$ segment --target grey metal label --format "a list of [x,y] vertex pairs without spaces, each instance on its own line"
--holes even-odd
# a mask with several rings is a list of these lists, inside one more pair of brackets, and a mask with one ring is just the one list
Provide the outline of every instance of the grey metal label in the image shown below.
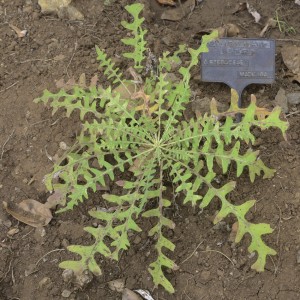
[[209,52],[202,54],[201,61],[201,70],[202,80],[208,82],[223,82],[237,90],[240,95],[246,86],[253,83],[262,84],[269,84],[274,82],[275,78],[275,40],[257,39],[242,39],[222,38],[217,40],[213,41],[208,44]]

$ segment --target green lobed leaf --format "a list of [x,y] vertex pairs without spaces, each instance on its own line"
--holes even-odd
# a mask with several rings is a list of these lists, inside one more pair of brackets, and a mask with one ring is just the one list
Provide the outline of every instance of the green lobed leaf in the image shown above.
[[[250,253],[257,252],[257,258],[252,268],[259,271],[263,271],[267,256],[277,253],[263,242],[263,236],[273,231],[268,224],[253,224],[247,220],[246,215],[254,204],[254,200],[247,201],[240,205],[234,205],[229,200],[230,194],[236,186],[235,182],[221,183],[217,174],[216,163],[225,175],[229,171],[233,162],[236,167],[236,176],[240,176],[247,168],[251,182],[263,172],[265,179],[273,176],[274,170],[268,168],[258,157],[259,152],[251,150],[245,151],[242,144],[255,142],[255,136],[251,133],[254,126],[263,130],[272,127],[278,128],[284,136],[289,125],[280,119],[280,109],[276,108],[271,112],[257,106],[254,95],[248,108],[239,108],[237,102],[237,93],[232,90],[231,106],[228,111],[219,113],[214,99],[211,105],[211,113],[192,119],[188,122],[183,121],[183,113],[191,98],[192,93],[190,88],[191,70],[198,64],[201,53],[208,51],[207,43],[218,37],[216,32],[203,37],[202,43],[198,49],[188,49],[189,62],[182,67],[181,54],[186,53],[186,46],[182,45],[175,53],[164,52],[156,70],[145,79],[135,73],[142,71],[145,58],[146,44],[144,39],[146,32],[142,27],[144,19],[140,15],[143,5],[135,4],[126,7],[133,20],[121,24],[133,34],[122,42],[133,48],[133,52],[123,54],[134,61],[134,70],[131,74],[133,80],[123,79],[122,73],[104,51],[96,47],[99,63],[109,83],[107,88],[82,89],[75,86],[72,92],[59,91],[56,95],[46,90],[36,102],[50,103],[54,112],[60,108],[65,108],[68,116],[75,110],[79,110],[83,126],[74,146],[64,157],[54,165],[53,172],[44,178],[47,190],[60,192],[61,199],[66,201],[66,206],[59,210],[60,212],[72,209],[89,197],[90,193],[97,192],[99,185],[108,188],[107,180],[118,180],[117,184],[123,189],[116,194],[98,191],[97,195],[100,199],[97,209],[90,210],[89,215],[99,221],[99,227],[86,227],[85,231],[94,238],[90,245],[72,245],[68,249],[81,257],[77,260],[69,260],[61,263],[59,267],[71,269],[78,274],[88,270],[99,276],[101,271],[97,257],[118,260],[121,253],[130,247],[129,232],[138,234],[142,229],[139,225],[140,218],[151,218],[152,227],[148,233],[155,241],[156,257],[149,267],[155,286],[162,285],[168,292],[173,293],[174,289],[170,281],[164,274],[165,267],[174,270],[178,267],[168,256],[168,251],[174,251],[175,245],[165,234],[165,230],[174,229],[175,224],[166,213],[173,202],[165,198],[173,188],[174,196],[183,200],[183,204],[190,203],[205,208],[215,199],[219,199],[221,207],[214,221],[218,222],[231,214],[238,219],[237,243],[248,233],[252,238],[248,249]],[[174,72],[174,65],[179,69],[180,78],[170,76],[170,72]],[[127,90],[126,95],[114,88],[114,84]],[[234,119],[237,113],[244,115],[238,124]],[[135,96],[144,103],[135,108]],[[133,84],[134,92],[128,91],[129,84]]]
[[125,53],[122,55],[125,57],[134,60],[134,68],[137,70],[143,69],[142,63],[145,58],[146,44],[144,37],[147,32],[147,30],[142,29],[142,25],[144,21],[144,17],[140,18],[139,15],[143,9],[144,5],[140,4],[141,3],[137,3],[132,5],[128,5],[124,8],[133,16],[133,22],[131,23],[124,21],[121,22],[122,26],[127,29],[130,30],[133,36],[132,38],[125,38],[121,40],[125,45],[133,46],[134,49],[133,52]]

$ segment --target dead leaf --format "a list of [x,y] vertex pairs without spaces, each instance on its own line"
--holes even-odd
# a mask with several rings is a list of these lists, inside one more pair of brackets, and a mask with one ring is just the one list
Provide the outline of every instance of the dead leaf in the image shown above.
[[247,4],[246,2],[248,12],[254,17],[255,21],[255,23],[258,23],[260,21],[261,17],[261,16],[255,9],[252,5],[247,2]]
[[54,208],[58,205],[65,206],[66,202],[66,198],[65,193],[59,190],[57,190],[47,198],[47,202],[45,204],[46,207],[50,209],[53,208]]
[[142,298],[137,294],[131,290],[127,288],[126,287],[123,291],[122,298],[122,300],[142,300]]
[[135,100],[140,99],[144,100],[143,101],[141,105],[135,106],[135,111],[143,111],[143,113],[145,113],[149,116],[151,116],[153,112],[157,111],[159,107],[159,105],[158,103],[154,103],[153,106],[150,102],[150,95],[147,95],[144,91],[144,87],[143,87],[138,91],[131,95],[131,99]]
[[144,82],[143,81],[141,75],[138,74],[133,67],[129,67],[127,71],[132,77],[134,79],[134,83],[136,84],[140,84]]
[[174,0],[157,0],[158,3],[163,5],[176,6],[176,2],[175,4]]
[[282,57],[285,64],[288,68],[293,74],[300,75],[300,47],[298,47],[294,45],[286,45],[285,47],[284,45],[281,51]]
[[214,31],[217,30],[218,32],[218,36],[219,38],[226,37],[234,37],[239,35],[240,31],[239,27],[237,25],[230,23],[229,24],[225,24],[221,27],[215,28],[210,28],[204,29],[200,31],[194,35],[194,38],[201,39],[203,35],[209,34]]
[[40,5],[42,13],[48,13],[55,12],[63,7],[67,7],[73,1],[71,0],[38,0],[38,4]]
[[81,88],[85,88],[87,87],[86,82],[86,77],[85,73],[82,73],[79,78],[79,80],[78,84]]
[[95,75],[91,78],[90,84],[90,87],[96,87],[98,82],[98,75],[97,74]]
[[195,0],[188,0],[181,5],[181,6],[174,8],[169,9],[164,12],[161,16],[161,19],[165,20],[174,21],[178,21],[185,17],[185,16],[193,11],[195,7]]
[[283,60],[285,64],[288,68],[291,74],[287,74],[287,76],[291,76],[292,81],[295,81],[300,84],[300,47],[289,45],[287,45],[282,48],[281,52]]
[[[211,113],[215,118],[219,120],[223,117],[236,115],[237,112],[241,113],[245,115],[247,110],[247,109],[238,107],[238,101],[239,97],[237,92],[233,89],[231,89],[231,105],[229,109],[227,111],[221,112],[218,111],[217,104],[216,100],[214,98],[211,102]],[[257,117],[258,121],[265,120],[267,116],[269,116],[272,112],[273,111],[269,111],[267,108],[261,107],[256,107],[255,112],[255,116]],[[251,103],[257,104],[256,103],[256,99],[255,95],[251,94]]]
[[112,291],[123,292],[125,284],[125,280],[121,278],[122,279],[111,280],[113,281],[108,282],[108,286]]
[[236,237],[238,230],[238,222],[235,222],[232,226],[230,234],[228,240],[231,242],[235,242]]
[[27,30],[21,30],[17,27],[11,24],[9,24],[9,27],[14,30],[19,38],[22,38],[26,36],[27,32]]
[[7,212],[19,221],[24,223],[33,227],[38,227],[45,226],[52,220],[52,215],[50,209],[45,205],[35,200],[31,199],[27,199],[17,204],[11,201],[3,202],[3,205]]

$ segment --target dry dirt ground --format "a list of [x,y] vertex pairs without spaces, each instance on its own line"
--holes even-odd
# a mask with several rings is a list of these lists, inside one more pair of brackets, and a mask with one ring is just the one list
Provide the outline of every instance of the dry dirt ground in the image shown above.
[[[199,215],[199,211],[188,207],[172,208],[177,227],[169,235],[177,246],[173,256],[180,269],[167,274],[176,289],[175,295],[169,295],[161,289],[154,290],[146,267],[149,260],[147,254],[152,243],[145,234],[134,240],[132,249],[123,254],[120,263],[103,262],[104,275],[96,278],[84,289],[78,291],[71,285],[63,282],[58,262],[70,256],[65,248],[68,244],[89,243],[91,238],[82,232],[82,227],[93,222],[85,216],[86,211],[94,205],[93,198],[73,211],[62,215],[56,215],[45,229],[45,235],[31,227],[18,222],[0,206],[0,299],[38,300],[43,299],[63,299],[62,292],[67,289],[72,292],[68,299],[93,300],[121,299],[121,295],[108,289],[106,282],[119,278],[126,278],[126,287],[150,289],[155,300],[245,299],[249,300],[262,299],[295,300],[300,298],[300,147],[300,118],[299,107],[290,107],[291,114],[281,116],[291,122],[286,143],[277,131],[257,132],[260,143],[256,146],[266,164],[277,169],[275,177],[270,180],[257,179],[252,186],[246,175],[238,179],[238,187],[231,197],[232,201],[255,198],[259,201],[250,217],[253,222],[269,222],[275,232],[267,238],[267,242],[278,251],[278,255],[268,259],[265,273],[259,274],[250,269],[252,260],[248,255],[246,238],[238,246],[230,242],[227,228],[233,220],[214,227],[211,221],[214,211],[212,207]],[[53,156],[58,150],[60,141],[72,145],[79,127],[78,115],[67,119],[60,112],[52,116],[50,110],[41,105],[34,104],[33,99],[41,94],[45,88],[55,90],[55,81],[62,78],[79,77],[84,71],[89,78],[98,71],[94,46],[98,45],[114,58],[118,66],[126,68],[120,54],[123,50],[119,40],[126,34],[119,24],[122,19],[128,19],[123,6],[134,1],[120,0],[109,6],[104,6],[104,0],[77,0],[73,3],[85,16],[84,21],[71,21],[53,16],[42,16],[36,0],[1,0],[0,5],[0,157],[0,201],[12,200],[17,203],[29,197],[44,203],[48,196],[42,182],[43,177],[53,166],[47,155]],[[278,27],[266,33],[266,37],[276,39],[276,83],[264,86],[254,85],[247,88],[243,96],[247,103],[250,93],[255,93],[260,104],[272,108],[275,96],[281,86],[288,92],[300,92],[300,86],[285,77],[286,71],[280,52],[281,47],[287,44],[300,45],[300,7],[292,1],[267,0],[263,1],[250,1],[264,17],[259,25],[245,10],[233,15],[238,1],[205,0],[188,15],[178,22],[162,21],[159,16],[167,7],[159,7],[154,0],[149,2],[145,13],[149,44],[156,56],[164,50],[174,50],[179,42],[193,46],[200,44],[196,34],[205,28],[215,28],[228,23],[239,25],[241,37],[258,37],[266,19],[274,16],[277,9],[280,18],[295,29],[296,33],[280,32]],[[223,84],[201,82],[197,69],[192,84],[195,95],[223,100],[229,98],[229,88]],[[18,38],[9,23],[28,31],[27,37]],[[16,234],[9,236],[8,231],[14,228],[19,230]]]

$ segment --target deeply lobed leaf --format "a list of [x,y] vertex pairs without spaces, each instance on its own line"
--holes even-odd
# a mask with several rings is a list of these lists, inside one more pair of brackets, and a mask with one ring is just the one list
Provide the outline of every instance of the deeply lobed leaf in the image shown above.
[[[255,126],[264,129],[271,127],[279,128],[284,136],[289,124],[280,119],[280,109],[276,108],[271,112],[256,106],[256,100],[253,95],[249,108],[239,108],[237,104],[237,93],[232,89],[231,105],[228,111],[219,113],[214,99],[211,105],[211,115],[206,114],[187,123],[181,119],[186,104],[190,101],[191,92],[190,87],[191,69],[198,64],[199,54],[208,51],[207,43],[218,37],[214,31],[211,35],[203,37],[202,43],[198,49],[188,49],[182,45],[174,54],[164,53],[157,67],[158,73],[153,72],[144,80],[131,70],[133,80],[124,79],[121,72],[103,50],[96,47],[99,63],[109,81],[119,87],[95,88],[85,89],[77,87],[70,93],[62,90],[55,94],[46,91],[36,102],[50,103],[54,113],[59,108],[67,108],[67,117],[77,108],[80,112],[80,116],[83,121],[82,130],[74,146],[60,161],[55,164],[53,172],[46,177],[45,184],[49,191],[58,191],[64,205],[60,212],[72,209],[81,202],[88,198],[91,192],[96,192],[99,185],[109,190],[108,181],[118,179],[117,184],[123,189],[119,194],[103,194],[98,209],[91,210],[89,214],[99,222],[98,228],[86,227],[85,231],[92,235],[94,241],[89,246],[75,245],[67,247],[70,251],[80,256],[79,260],[61,262],[60,267],[71,269],[77,274],[89,270],[96,275],[101,275],[101,269],[95,257],[98,253],[105,258],[118,260],[122,251],[126,251],[130,246],[129,232],[135,234],[141,231],[139,218],[150,218],[153,225],[148,234],[153,240],[156,256],[149,266],[149,271],[156,286],[161,285],[170,293],[175,292],[171,282],[163,273],[166,268],[176,270],[178,265],[167,255],[176,248],[172,241],[168,239],[165,230],[173,230],[175,225],[165,212],[172,203],[167,198],[167,178],[171,179],[175,192],[181,195],[184,204],[190,203],[205,208],[217,197],[222,205],[214,221],[218,222],[231,214],[237,218],[238,226],[236,242],[239,242],[246,233],[252,236],[248,251],[257,253],[257,259],[252,267],[258,271],[264,270],[267,255],[275,255],[275,251],[265,244],[262,236],[273,232],[268,224],[252,224],[246,218],[246,214],[254,204],[253,200],[247,201],[240,205],[234,205],[229,200],[229,194],[235,187],[235,181],[225,184],[217,182],[216,167],[217,164],[225,175],[233,162],[236,167],[236,175],[240,176],[247,168],[251,182],[263,172],[266,179],[274,175],[274,170],[268,168],[258,157],[259,152],[250,149],[242,151],[241,143],[252,143],[256,140],[251,130]],[[146,44],[144,37],[147,31],[142,28],[143,18],[138,17],[143,7],[140,3],[125,7],[134,20],[130,23],[122,22],[123,26],[132,32],[133,37],[122,40],[125,44],[133,47],[133,52],[124,54],[128,59],[133,59],[136,72],[141,72],[145,58]],[[190,55],[190,61],[185,67],[181,66],[181,55],[187,51]],[[174,64],[178,66],[180,79],[173,79],[168,74],[173,71]],[[235,114],[243,114],[241,122],[234,122]],[[93,115],[93,119],[87,119],[86,113]]]
[[125,38],[121,41],[126,45],[134,47],[134,51],[129,53],[123,53],[124,57],[134,60],[134,68],[137,70],[143,69],[142,63],[145,58],[144,52],[146,51],[146,42],[144,39],[147,30],[143,29],[141,25],[145,19],[138,16],[143,9],[143,5],[139,3],[134,4],[126,6],[125,9],[131,14],[133,18],[133,22],[131,23],[124,21],[121,22],[122,26],[127,29],[131,31],[133,36],[132,38]]

